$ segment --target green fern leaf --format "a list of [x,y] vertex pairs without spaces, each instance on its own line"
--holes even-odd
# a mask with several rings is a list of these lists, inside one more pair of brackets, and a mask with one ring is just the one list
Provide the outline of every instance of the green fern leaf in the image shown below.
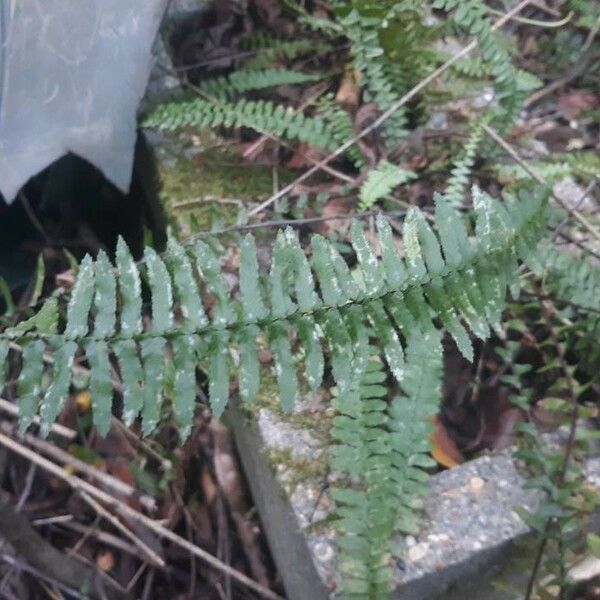
[[297,378],[291,348],[288,329],[283,325],[277,322],[270,325],[268,329],[269,341],[275,363],[275,367],[280,395],[280,403],[283,410],[290,412],[293,408],[297,396],[298,390]]
[[376,223],[378,232],[378,239],[381,249],[382,263],[385,274],[385,278],[390,289],[402,290],[407,280],[408,276],[404,262],[398,254],[390,224],[383,216],[379,214],[376,219]]
[[88,332],[88,318],[92,303],[94,292],[94,271],[92,259],[89,255],[86,255],[81,263],[78,274],[67,309],[67,322],[65,333],[66,337],[84,337]]
[[144,404],[144,391],[143,387],[144,379],[144,374],[136,343],[132,339],[116,340],[112,346],[118,361],[122,380],[124,387],[124,395],[123,420],[126,425],[131,425],[140,412]]
[[24,342],[22,349],[22,366],[17,385],[20,400],[19,405],[19,427],[21,431],[24,431],[30,426],[37,411],[41,390],[41,383],[44,366],[43,355],[45,348],[44,343],[40,340],[33,340]]
[[113,388],[111,374],[111,365],[109,359],[108,344],[104,341],[91,340],[86,343],[85,348],[87,358],[90,365],[90,376],[89,389],[92,397],[93,417],[93,421],[100,435],[106,436],[110,429],[112,416],[112,410]]
[[212,337],[212,340],[209,345],[209,367],[208,371],[209,379],[209,398],[212,411],[218,419],[221,416],[228,402],[229,398],[229,333],[225,330],[216,332]]
[[296,324],[298,330],[298,334],[305,352],[305,364],[307,381],[310,389],[314,391],[318,389],[322,382],[324,367],[324,356],[319,333],[317,329],[318,326],[310,316],[305,315],[297,319]]
[[235,313],[229,299],[229,288],[226,280],[222,273],[218,260],[210,247],[202,241],[198,241],[194,247],[194,251],[199,269],[206,282],[207,289],[213,296],[215,300],[213,323],[218,327],[223,327],[233,322],[236,318]]
[[144,259],[147,271],[151,293],[152,314],[153,322],[153,330],[157,333],[163,333],[172,329],[173,325],[173,316],[172,312],[173,298],[171,280],[165,264],[155,251],[151,248],[147,247],[144,253]]
[[44,396],[40,409],[41,426],[40,430],[42,437],[46,437],[49,433],[52,425],[60,413],[66,401],[71,380],[71,371],[77,349],[77,344],[73,342],[69,341],[63,344],[59,344],[54,350],[54,360],[52,381]]
[[364,211],[368,210],[379,200],[390,194],[396,187],[412,180],[416,177],[415,173],[392,164],[383,159],[374,169],[371,169],[360,189],[359,196],[359,210]]
[[379,294],[385,282],[383,278],[380,265],[375,256],[372,248],[365,236],[362,226],[357,220],[353,220],[350,227],[351,241],[359,262],[364,287],[363,294],[368,297],[375,296]]
[[125,335],[130,335],[140,333],[142,329],[141,315],[142,307],[141,283],[138,269],[124,240],[119,236],[115,258],[121,301],[121,332]]
[[43,334],[51,334],[56,333],[59,322],[58,302],[56,297],[51,297],[46,299],[40,310],[30,318],[20,323],[13,328],[14,332],[24,333],[34,330]]
[[169,236],[167,246],[166,263],[172,276],[175,292],[179,301],[185,328],[190,331],[207,326],[208,322],[201,299],[191,262],[184,248],[173,236]]
[[382,302],[380,301],[372,301],[366,307],[366,311],[373,326],[376,335],[383,347],[386,360],[392,373],[398,382],[402,382],[404,375],[404,354],[401,343],[395,330],[391,327]]
[[106,338],[114,334],[116,325],[116,312],[117,308],[116,285],[116,280],[114,275],[112,266],[105,252],[101,250],[94,265],[95,279],[95,284],[94,305],[96,312],[94,334],[99,337]]
[[254,90],[260,90],[281,85],[290,85],[318,81],[324,77],[319,74],[310,74],[284,69],[269,68],[260,70],[245,70],[234,72],[230,75],[206,80],[200,86],[203,91],[223,101],[232,96]]
[[198,346],[198,339],[195,335],[177,336],[172,342],[174,375],[173,394],[173,404],[176,421],[180,429],[180,439],[186,439],[191,431],[194,419],[196,400],[196,353]]
[[256,397],[258,393],[260,385],[260,366],[258,353],[257,338],[259,334],[259,328],[253,323],[242,328],[238,334],[239,358],[239,385],[240,395],[243,401],[248,402],[252,402]]
[[256,250],[256,245],[253,237],[249,234],[242,240],[240,251],[241,252],[240,263],[239,283],[240,287],[243,312],[250,323],[265,318],[268,312],[264,302],[259,279],[259,269]]
[[164,354],[166,343],[164,339],[159,337],[142,340],[140,344],[140,350],[143,367],[144,384],[143,393],[142,426],[143,434],[148,435],[154,430],[160,419],[163,396],[163,384],[165,369],[165,359]]
[[419,237],[419,211],[412,207],[408,212],[405,219],[403,230],[403,237],[407,270],[409,276],[413,282],[419,282],[423,280],[427,277],[427,271],[422,252]]

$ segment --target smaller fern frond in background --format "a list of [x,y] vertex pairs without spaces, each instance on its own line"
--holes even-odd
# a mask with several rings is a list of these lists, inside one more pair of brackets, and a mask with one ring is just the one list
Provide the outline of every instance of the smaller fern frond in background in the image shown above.
[[274,64],[286,63],[307,54],[323,54],[332,48],[328,44],[310,39],[284,39],[258,32],[251,36],[241,40],[241,49],[256,54],[245,61],[241,68],[243,70],[259,70],[272,68]]
[[518,75],[517,71],[506,48],[500,35],[493,31],[485,3],[480,0],[433,0],[432,7],[452,13],[452,18],[455,24],[461,29],[476,37],[481,56],[486,66],[481,64],[481,68],[489,72],[494,79],[498,103],[500,107],[500,112],[497,116],[495,125],[502,130],[508,129],[514,122],[518,116],[526,92],[520,88],[519,81],[523,81],[523,75]]
[[335,149],[339,143],[325,126],[323,120],[318,117],[311,118],[284,106],[275,104],[269,101],[250,101],[243,99],[233,103],[227,102],[213,102],[200,98],[192,98],[162,103],[149,112],[142,120],[142,126],[167,131],[173,131],[187,127],[192,127],[201,129],[212,127],[247,127],[263,133],[269,133],[285,139],[303,141],[322,149]]
[[414,172],[404,169],[383,159],[374,169],[370,170],[365,180],[360,189],[359,196],[359,211],[363,212],[368,210],[379,200],[390,194],[391,191],[398,186],[412,180],[417,176]]
[[[323,96],[317,101],[318,113],[324,120],[328,129],[333,137],[337,140],[340,146],[355,136],[354,126],[351,115],[339,104],[335,101],[332,94],[328,94]],[[347,150],[347,155],[357,168],[362,168],[365,164],[365,159],[358,145],[355,144]]]
[[325,75],[311,74],[285,69],[264,69],[260,70],[244,70],[235,72],[229,75],[206,80],[200,84],[200,88],[209,95],[221,100],[226,100],[231,97],[250,91],[260,90],[281,85],[299,84],[316,81],[323,79]]
[[480,119],[472,128],[468,139],[463,150],[456,159],[450,172],[450,177],[445,191],[443,195],[445,201],[456,209],[464,207],[465,193],[469,185],[473,167],[479,146],[483,136],[483,126],[487,119]]

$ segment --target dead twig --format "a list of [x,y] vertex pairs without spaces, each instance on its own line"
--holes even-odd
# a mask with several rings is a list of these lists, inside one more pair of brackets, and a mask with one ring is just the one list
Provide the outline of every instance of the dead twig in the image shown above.
[[283,600],[281,596],[255,582],[247,576],[221,561],[202,549],[165,527],[160,523],[150,518],[81,479],[68,473],[60,467],[4,434],[0,432],[0,445],[36,464],[43,469],[66,483],[76,490],[82,490],[113,509],[125,517],[136,521],[151,530],[159,536],[181,547],[218,570],[229,575],[239,583],[253,590],[265,598],[272,600]]
[[165,563],[162,557],[161,557],[145,543],[141,540],[132,532],[118,519],[84,491],[79,491],[80,497],[103,518],[108,521],[144,553],[150,564],[161,568],[165,568]]
[[[57,581],[69,588],[79,590],[84,583],[88,584],[88,597],[123,599],[130,597],[127,593],[111,579],[101,573],[65,556],[46,541],[32,528],[26,518],[11,506],[9,494],[0,489],[0,534],[12,547],[17,555],[21,557],[37,571],[47,575],[46,579]],[[14,564],[18,568],[22,568],[20,564]]]
[[[74,440],[77,436],[77,432],[64,426],[54,423],[51,428],[52,433],[54,433],[70,441]],[[18,407],[14,404],[0,397],[0,412],[3,412],[13,417],[18,417]],[[33,422],[37,425],[41,424],[39,416],[35,416]]]
[[[71,467],[76,471],[84,474],[115,493],[124,497],[133,499],[137,501],[146,509],[152,512],[157,510],[156,500],[152,497],[146,494],[142,494],[136,489],[124,482],[71,455],[69,453],[46,441],[26,433],[24,434],[17,434],[18,438],[42,453],[56,461]],[[6,423],[1,423],[0,428],[8,434],[12,434],[12,428]]]

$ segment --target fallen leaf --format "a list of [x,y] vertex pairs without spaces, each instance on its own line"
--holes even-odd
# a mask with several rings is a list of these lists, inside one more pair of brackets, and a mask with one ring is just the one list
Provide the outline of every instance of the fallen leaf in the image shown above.
[[208,469],[204,467],[201,474],[201,485],[207,504],[211,505],[218,494],[218,490],[213,478]]
[[301,170],[313,166],[314,162],[320,160],[323,155],[318,149],[305,142],[301,142],[296,148],[295,152],[285,165],[286,168],[290,170]]
[[109,572],[114,568],[115,564],[115,558],[111,551],[107,550],[101,550],[96,557],[96,564],[99,569],[104,572]]
[[[336,232],[345,235],[349,229],[350,223],[350,219],[332,219],[316,223],[311,227],[314,231],[324,236]],[[349,214],[351,207],[349,200],[341,197],[331,197],[324,205],[321,212],[321,216],[325,218],[332,217],[338,215],[344,215]]]
[[448,468],[454,467],[464,462],[464,457],[450,437],[442,421],[441,421],[437,415],[430,418],[435,429],[431,435],[432,446],[431,453],[432,457],[441,465]]
[[335,101],[344,107],[349,110],[354,110],[358,107],[360,95],[360,91],[357,74],[355,71],[347,71],[343,77],[335,97]]
[[600,102],[598,96],[590,90],[586,89],[581,89],[568,92],[560,96],[558,102],[560,110],[567,119],[574,119],[583,112],[595,108]]

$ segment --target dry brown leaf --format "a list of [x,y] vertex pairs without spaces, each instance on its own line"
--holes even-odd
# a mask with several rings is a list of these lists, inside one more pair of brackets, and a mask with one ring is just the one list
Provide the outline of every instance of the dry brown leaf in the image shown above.
[[201,473],[201,485],[207,504],[212,504],[218,493],[217,487],[209,471],[206,466],[204,466]]
[[343,77],[335,97],[335,101],[347,109],[354,111],[358,107],[360,96],[360,91],[357,74],[355,71],[347,71]]
[[448,468],[454,467],[464,462],[464,457],[450,437],[444,425],[437,415],[430,418],[431,421],[435,428],[431,435],[432,447],[431,454],[434,459],[441,465]]
[[595,108],[600,102],[600,100],[596,94],[590,90],[586,89],[579,89],[570,91],[560,96],[558,102],[560,110],[567,119],[574,119],[579,116],[582,112]]
[[109,572],[114,568],[115,564],[115,558],[113,554],[110,550],[105,549],[97,553],[96,560],[96,564],[99,569],[104,572]]

